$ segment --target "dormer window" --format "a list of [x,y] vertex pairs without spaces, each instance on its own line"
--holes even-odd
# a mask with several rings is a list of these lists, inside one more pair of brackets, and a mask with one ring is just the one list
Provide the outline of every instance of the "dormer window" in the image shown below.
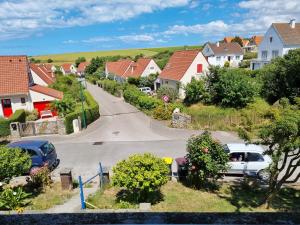
[[273,37],[268,38],[270,39],[270,43],[272,43],[273,39]]

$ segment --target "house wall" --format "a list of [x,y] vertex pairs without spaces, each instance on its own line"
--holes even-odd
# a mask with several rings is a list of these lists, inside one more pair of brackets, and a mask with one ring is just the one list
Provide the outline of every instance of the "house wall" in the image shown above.
[[[191,82],[192,78],[194,77],[197,79],[201,79],[199,78],[205,77],[208,71],[209,65],[203,54],[200,52],[196,57],[180,81],[181,85],[179,88],[179,96],[180,98],[184,98],[185,97],[184,86]],[[197,66],[198,64],[202,64],[202,68],[203,72],[201,73],[197,73]]]
[[161,70],[154,60],[151,60],[145,69],[141,76],[141,77],[145,77],[151,75],[149,74],[157,73],[161,73]]
[[77,72],[77,70],[75,66],[73,65],[72,64],[70,68],[71,72],[72,73],[76,74]]
[[48,101],[52,101],[56,100],[56,98],[40,93],[30,90],[29,93],[30,91],[30,97],[32,102],[37,102]]
[[[2,102],[1,100],[4,99],[9,99],[11,100],[11,104],[13,113],[17,110],[19,109],[23,109],[29,111],[33,110],[33,105],[31,101],[30,96],[24,95],[19,95],[21,96],[16,96],[0,97],[0,117],[1,115],[3,118],[3,113]],[[25,98],[25,102],[23,105],[21,102],[21,98]]]
[[32,78],[33,78],[33,82],[36,84],[38,84],[42,86],[48,86],[46,82],[41,79],[33,70],[31,70]]

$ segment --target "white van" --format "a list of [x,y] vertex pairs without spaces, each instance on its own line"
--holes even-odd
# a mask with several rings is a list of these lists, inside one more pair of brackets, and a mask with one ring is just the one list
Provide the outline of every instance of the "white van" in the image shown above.
[[229,153],[229,163],[230,167],[227,172],[227,174],[245,174],[251,176],[257,176],[263,180],[269,180],[269,174],[267,170],[272,161],[268,155],[263,155],[264,150],[261,146],[257,145],[251,144],[246,145],[246,144],[231,143],[224,146],[225,151]]

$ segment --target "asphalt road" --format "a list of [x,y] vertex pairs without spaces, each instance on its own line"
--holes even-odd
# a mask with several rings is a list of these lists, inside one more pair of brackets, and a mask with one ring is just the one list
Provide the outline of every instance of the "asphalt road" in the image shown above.
[[[130,154],[150,152],[161,157],[172,157],[174,158],[184,156],[186,152],[186,140],[192,135],[201,133],[201,131],[169,128],[162,122],[151,119],[143,113],[121,99],[111,95],[94,85],[88,84],[88,89],[95,99],[99,102],[101,117],[86,129],[78,134],[62,136],[56,135],[51,136],[35,137],[35,139],[47,139],[53,142],[56,147],[58,155],[61,161],[60,166],[54,171],[54,175],[58,175],[61,168],[71,168],[74,177],[80,175],[87,177],[97,173],[99,162],[105,166],[112,167],[117,162],[128,157]],[[215,138],[219,139],[222,143],[242,142],[235,134],[227,132],[218,131],[212,133]]]

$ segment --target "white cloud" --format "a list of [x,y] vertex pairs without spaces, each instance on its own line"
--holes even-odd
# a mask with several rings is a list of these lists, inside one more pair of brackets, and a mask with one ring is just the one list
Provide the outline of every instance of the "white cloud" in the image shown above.
[[125,36],[121,36],[117,37],[122,41],[125,42],[150,42],[154,41],[154,38],[150,35],[126,35]]
[[300,22],[300,0],[285,0],[284,3],[280,0],[267,1],[263,0],[251,0],[247,1],[242,1],[236,6],[242,9],[247,11],[244,15],[237,12],[232,12],[232,16],[240,19],[240,21],[232,22],[227,23],[221,20],[212,21],[208,23],[204,24],[186,25],[177,25],[171,26],[167,31],[163,32],[168,35],[177,34],[182,34],[186,35],[191,34],[197,34],[202,35],[208,37],[217,37],[223,35],[237,35],[250,36],[256,34],[264,34],[269,26],[273,23],[278,22],[289,22],[290,19],[295,18],[296,22]]
[[198,7],[200,3],[198,0],[195,0],[191,1],[191,2],[189,6],[189,8],[193,9],[194,8]]
[[17,1],[13,0],[0,1],[0,39],[9,38],[13,38],[25,33],[28,35],[40,29],[55,28],[78,26],[82,26],[94,24],[125,20],[132,18],[144,13],[150,13],[158,10],[162,10],[166,8],[183,6],[188,4],[190,0],[111,0],[107,1],[91,0],[40,0],[36,1],[28,0],[21,0]]
[[148,29],[153,30],[157,29],[158,27],[159,29],[159,25],[157,24],[144,24],[146,25],[141,25],[140,28],[142,30]]

